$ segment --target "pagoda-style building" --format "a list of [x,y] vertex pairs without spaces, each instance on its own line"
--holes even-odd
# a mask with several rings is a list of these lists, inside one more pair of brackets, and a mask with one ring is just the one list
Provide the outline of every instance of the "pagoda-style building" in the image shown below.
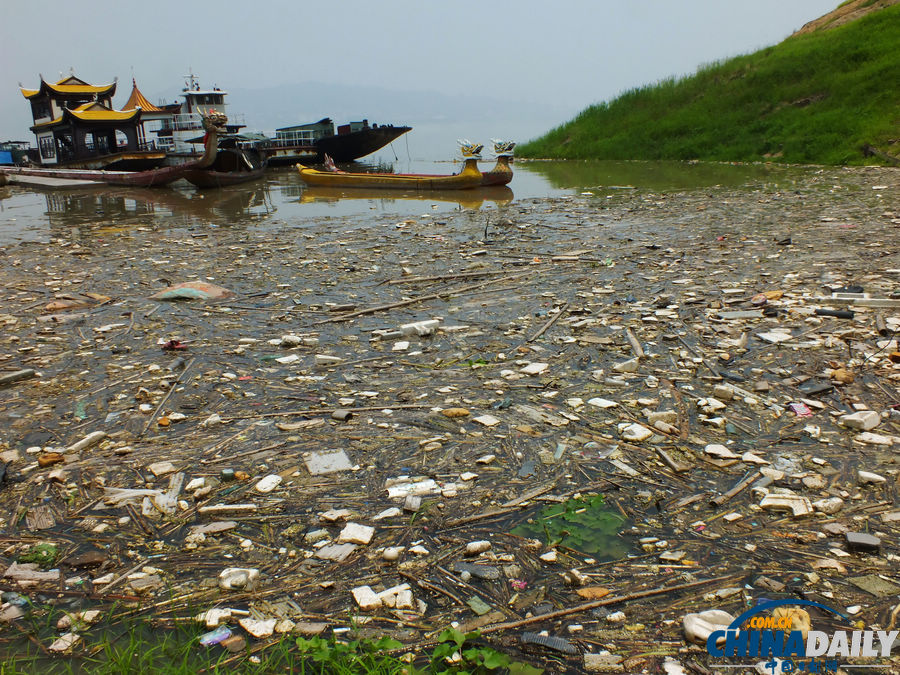
[[133,85],[131,93],[124,106],[125,110],[140,108],[141,112],[141,123],[138,128],[138,134],[139,142],[149,147],[154,147],[168,152],[174,149],[172,138],[173,122],[181,107],[179,103],[165,104],[158,106],[150,102],[139,89],[133,77]]
[[106,85],[91,85],[71,75],[53,84],[41,80],[39,88],[35,90],[21,88],[22,94],[31,104],[34,123],[31,129],[36,136],[41,165],[62,166],[94,169],[105,168],[128,170],[141,170],[161,165],[166,153],[150,148],[144,140],[141,126],[142,110],[138,105],[118,111],[113,108],[112,101],[116,88],[116,82]]

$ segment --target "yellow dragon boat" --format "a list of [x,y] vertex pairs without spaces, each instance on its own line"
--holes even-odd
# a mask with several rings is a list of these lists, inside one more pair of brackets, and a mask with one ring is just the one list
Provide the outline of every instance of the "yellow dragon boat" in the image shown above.
[[482,186],[482,174],[478,168],[476,158],[466,158],[463,168],[458,174],[449,175],[374,173],[331,171],[322,171],[298,164],[298,169],[301,179],[308,185],[322,187],[417,190],[415,191],[436,190],[452,190],[471,189]]
[[497,158],[496,165],[489,171],[483,173],[482,186],[490,186],[507,185],[512,179],[513,175],[513,171],[510,165],[512,161],[515,142],[492,139],[494,151],[493,151]]

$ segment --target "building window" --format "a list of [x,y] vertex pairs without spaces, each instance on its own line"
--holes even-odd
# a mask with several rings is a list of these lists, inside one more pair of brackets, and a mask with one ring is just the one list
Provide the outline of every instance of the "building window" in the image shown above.
[[39,146],[41,157],[45,159],[54,158],[55,156],[55,147],[53,137],[47,136],[39,138]]
[[32,102],[33,114],[33,119],[36,120],[48,117],[50,117],[50,111],[49,106],[47,101]]

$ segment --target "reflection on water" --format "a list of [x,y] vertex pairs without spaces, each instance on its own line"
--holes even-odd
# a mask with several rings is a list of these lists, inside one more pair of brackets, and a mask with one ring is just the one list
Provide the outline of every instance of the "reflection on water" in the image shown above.
[[356,188],[352,189],[317,187],[311,186],[296,190],[300,203],[313,203],[317,202],[336,203],[348,200],[375,200],[384,205],[392,205],[398,200],[417,200],[421,202],[440,202],[456,204],[465,209],[478,209],[486,202],[491,202],[497,205],[506,206],[514,200],[514,192],[507,186],[494,186],[462,190],[430,190],[422,192],[398,190],[360,189]]
[[[264,228],[269,222],[300,227],[315,227],[319,218],[375,214],[390,214],[403,217],[454,210],[503,209],[516,200],[559,196],[578,191],[610,190],[626,186],[645,191],[689,190],[717,185],[728,187],[785,183],[804,169],[773,165],[738,165],[677,162],[567,161],[516,161],[511,185],[458,191],[411,192],[309,188],[302,182],[295,167],[276,168],[257,180],[220,189],[198,192],[182,181],[165,188],[133,188],[101,186],[41,191],[16,186],[0,187],[0,246],[17,241],[44,241],[56,230],[67,227],[127,228],[137,226],[194,227],[251,224]],[[457,162],[414,162],[407,165],[389,167],[396,172],[451,174],[457,169]],[[482,168],[488,170],[491,163],[485,161]]]
[[[541,175],[554,187],[574,189],[610,188],[632,188],[654,191],[688,190],[713,186],[734,187],[752,184],[779,182],[790,176],[792,169],[781,165],[759,164],[741,164],[659,161],[532,161],[526,163],[528,171]],[[517,162],[516,169],[522,168],[522,162]]]
[[184,216],[233,220],[260,211],[264,213],[270,212],[267,187],[263,184],[202,192],[186,192],[168,189],[114,188],[97,188],[75,191],[69,190],[43,193],[46,203],[46,214],[51,225],[81,225],[113,220],[120,224],[156,217],[168,218]]

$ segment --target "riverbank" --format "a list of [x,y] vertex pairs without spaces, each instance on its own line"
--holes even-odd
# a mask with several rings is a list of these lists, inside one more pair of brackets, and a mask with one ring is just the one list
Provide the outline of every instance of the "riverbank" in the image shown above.
[[858,165],[889,162],[864,149],[870,145],[880,152],[897,157],[896,122],[900,110],[896,98],[884,84],[900,66],[897,44],[900,9],[895,3],[858,1],[827,16],[831,21],[816,22],[776,45],[700,67],[695,74],[681,78],[670,78],[627,91],[614,99],[594,105],[536,139],[517,147],[519,156],[565,159],[643,159],[647,160],[768,161],[802,164]]
[[[682,615],[711,608],[737,615],[761,598],[806,597],[840,609],[868,627],[895,623],[898,551],[896,342],[900,264],[895,246],[900,172],[872,169],[822,169],[785,184],[665,193],[601,188],[572,197],[517,201],[490,211],[464,210],[399,218],[389,213],[315,219],[299,229],[291,222],[204,227],[173,218],[124,228],[113,219],[55,231],[51,242],[10,245],[0,263],[0,321],[5,327],[0,374],[23,373],[2,389],[0,437],[7,476],[2,490],[4,590],[30,599],[18,621],[46,649],[69,633],[75,655],[91,650],[93,628],[28,623],[49,610],[99,610],[99,624],[137,615],[167,628],[203,614],[197,634],[222,624],[255,647],[279,633],[390,636],[416,650],[450,625],[481,630],[495,647],[557,673],[586,670],[611,651],[626,672],[653,671],[665,657],[708,666],[718,662],[682,637]],[[150,296],[182,282],[203,283],[192,294],[223,293],[222,299],[167,300]],[[863,552],[846,533],[871,533],[880,541]],[[833,631],[841,622],[813,614],[814,630]],[[870,575],[892,585],[887,593],[863,590]],[[858,425],[845,416],[874,410]],[[543,629],[559,641],[534,638]]]

